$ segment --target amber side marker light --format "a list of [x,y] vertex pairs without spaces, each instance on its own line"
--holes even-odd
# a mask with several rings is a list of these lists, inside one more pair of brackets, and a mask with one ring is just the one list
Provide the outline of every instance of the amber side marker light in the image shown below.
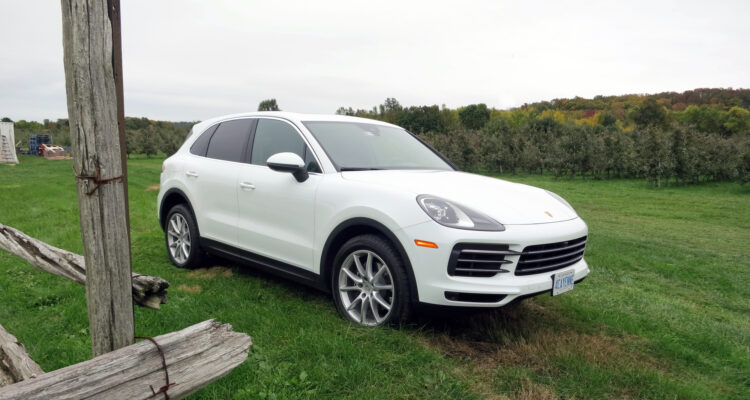
[[415,244],[418,246],[432,248],[438,248],[437,244],[431,242],[419,240],[414,240]]

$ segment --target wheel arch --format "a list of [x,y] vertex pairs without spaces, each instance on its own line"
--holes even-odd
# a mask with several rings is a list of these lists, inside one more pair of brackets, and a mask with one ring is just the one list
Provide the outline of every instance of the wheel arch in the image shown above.
[[333,268],[333,261],[340,247],[348,240],[353,237],[365,234],[376,234],[381,236],[388,240],[395,248],[404,263],[409,280],[410,295],[412,302],[417,302],[419,298],[418,291],[414,274],[409,257],[402,244],[391,230],[380,222],[369,218],[359,217],[349,219],[339,224],[329,235],[324,245],[320,260],[320,271],[321,287],[325,288],[327,291],[331,291],[331,272]]
[[[170,209],[176,205],[181,204],[185,204],[192,216],[197,228],[198,224],[193,207],[187,195],[181,190],[177,188],[170,188],[164,195],[161,201],[159,212],[159,220],[162,230],[164,230],[166,225],[167,215]],[[198,233],[201,231],[198,227]]]

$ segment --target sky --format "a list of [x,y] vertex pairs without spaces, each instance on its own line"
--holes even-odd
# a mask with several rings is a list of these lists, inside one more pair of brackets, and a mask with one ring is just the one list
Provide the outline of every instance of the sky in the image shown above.
[[[403,105],[445,105],[452,108],[480,102],[502,110],[530,102],[563,98],[689,90],[700,87],[750,87],[750,1],[527,1],[473,0],[327,1],[121,0],[125,115],[177,121],[193,121],[230,113],[254,111],[262,99],[275,98],[284,111],[333,114],[340,106],[369,109],[393,96]],[[0,0],[0,116],[37,121],[67,117],[59,0]]]

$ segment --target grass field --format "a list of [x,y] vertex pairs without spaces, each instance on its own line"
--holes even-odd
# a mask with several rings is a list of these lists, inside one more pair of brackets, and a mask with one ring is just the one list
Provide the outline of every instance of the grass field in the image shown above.
[[[170,266],[156,218],[155,204],[161,159],[136,159],[129,162],[133,270],[160,276],[171,283],[168,303],[159,311],[136,308],[136,334],[154,337],[213,317],[253,336],[254,345],[246,363],[193,397],[211,399],[284,399],[291,398],[438,399],[673,398],[698,399],[750,398],[750,188],[728,183],[654,189],[641,180],[571,181],[535,176],[511,176],[505,178],[542,187],[566,196],[590,226],[590,240],[586,256],[593,273],[571,293],[556,297],[541,296],[513,308],[472,315],[422,318],[411,325],[398,328],[358,329],[338,317],[328,295],[215,259],[205,270],[185,271]],[[0,251],[0,323],[23,343],[46,372],[88,359],[90,352],[84,287],[35,269],[16,257]],[[0,165],[0,221],[58,247],[82,253],[71,162],[22,157],[18,166]]]

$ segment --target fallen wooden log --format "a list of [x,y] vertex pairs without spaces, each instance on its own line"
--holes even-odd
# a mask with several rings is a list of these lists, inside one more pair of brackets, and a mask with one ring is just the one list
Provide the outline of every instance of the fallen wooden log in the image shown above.
[[[0,223],[0,248],[25,260],[34,266],[45,271],[67,278],[82,285],[86,285],[86,273],[84,257],[80,255],[50,245],[31,237],[16,229]],[[167,290],[169,283],[163,278],[132,273],[132,290],[134,302],[141,306],[154,309],[159,309],[161,304],[166,303]]]
[[0,325],[0,387],[15,383],[41,375],[44,373],[37,363],[30,358],[24,347],[13,335],[8,332]]
[[[183,398],[225,375],[246,360],[252,341],[247,334],[232,331],[231,325],[219,323],[212,319],[181,330],[153,338],[161,350],[153,343],[147,340],[104,354],[88,361],[73,365],[7,386],[0,389],[0,400],[87,399],[145,399],[157,394],[154,399],[165,399],[165,393],[172,399]],[[169,381],[167,385],[163,361],[166,365]]]

